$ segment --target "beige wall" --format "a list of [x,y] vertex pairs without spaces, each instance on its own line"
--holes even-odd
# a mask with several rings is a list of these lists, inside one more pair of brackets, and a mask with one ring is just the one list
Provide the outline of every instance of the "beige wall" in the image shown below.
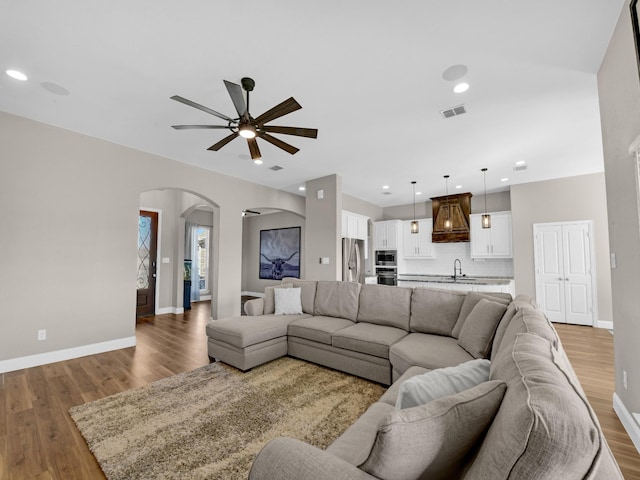
[[259,279],[259,266],[260,230],[266,230],[276,228],[301,227],[301,250],[300,254],[301,264],[301,278],[305,278],[305,268],[304,259],[306,258],[305,245],[305,219],[300,215],[289,212],[280,212],[276,213],[256,216],[248,216],[243,219],[243,230],[242,291],[260,293],[264,293],[264,287],[281,283],[280,281]]
[[[217,299],[213,314],[216,318],[240,314],[242,238],[242,209],[258,205],[304,214],[304,198],[57,128],[0,112],[0,283],[3,308],[0,342],[0,361],[128,338],[135,335],[136,236],[141,192],[164,188],[175,188],[198,194],[220,207],[220,213],[215,218],[214,233],[218,256],[216,263],[224,275],[219,277],[213,294]],[[47,341],[37,341],[37,329],[47,329]]]
[[342,209],[350,212],[355,213],[369,217],[371,221],[375,221],[382,220],[383,216],[383,207],[378,206],[343,193],[342,198]]
[[593,220],[595,269],[597,280],[596,290],[598,310],[597,321],[612,321],[611,282],[609,267],[609,247],[607,223],[606,198],[604,177],[602,173],[511,186],[511,202],[513,237],[514,275],[517,293],[535,297],[534,241],[533,236],[533,224],[540,223],[563,222],[586,220]]
[[[616,394],[629,412],[640,412],[640,350],[638,346],[640,335],[640,244],[636,185],[637,173],[634,169],[634,158],[629,153],[629,146],[640,134],[640,82],[633,40],[628,0],[624,6],[598,75],[598,80],[605,166],[610,246],[617,259],[617,268],[611,270],[615,332],[614,341],[616,380]],[[628,390],[622,386],[622,373],[624,369],[628,375]]]
[[[342,199],[342,179],[340,175],[332,175],[306,182],[306,227],[305,244],[306,258],[304,259],[306,278],[320,280],[336,280],[342,278],[341,225]],[[329,258],[329,264],[320,264],[319,259],[323,257]],[[318,199],[316,193],[321,190],[323,191],[323,199]]]

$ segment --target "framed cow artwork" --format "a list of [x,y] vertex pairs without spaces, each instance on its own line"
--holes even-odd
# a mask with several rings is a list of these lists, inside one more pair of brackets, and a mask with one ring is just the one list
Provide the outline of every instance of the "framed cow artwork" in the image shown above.
[[280,280],[285,277],[289,277],[300,278],[300,269],[301,257],[300,253],[301,237],[301,227],[290,227],[265,230],[260,231],[259,279],[265,279]]

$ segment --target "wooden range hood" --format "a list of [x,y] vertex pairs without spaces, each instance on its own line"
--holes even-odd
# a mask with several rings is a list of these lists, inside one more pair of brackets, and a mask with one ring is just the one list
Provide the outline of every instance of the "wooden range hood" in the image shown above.
[[[464,193],[462,194],[454,194],[431,198],[432,204],[433,222],[432,243],[470,242],[470,227],[471,193]],[[452,224],[451,229],[445,229],[445,222],[447,218],[451,218]]]

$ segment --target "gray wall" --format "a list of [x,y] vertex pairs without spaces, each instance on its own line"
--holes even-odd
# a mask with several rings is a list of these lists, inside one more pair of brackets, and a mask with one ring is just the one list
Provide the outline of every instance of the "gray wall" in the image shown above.
[[595,269],[597,277],[596,291],[598,308],[597,319],[603,321],[612,321],[611,280],[609,266],[609,244],[607,223],[606,198],[604,173],[593,174],[511,186],[511,202],[513,237],[514,273],[516,292],[535,297],[534,243],[533,236],[533,224],[540,223],[561,222],[593,220]]
[[[633,40],[628,0],[623,7],[622,12],[598,75],[598,80],[605,166],[610,248],[617,258],[617,268],[611,270],[613,302],[613,316],[615,324],[614,346],[615,354],[616,393],[629,412],[640,412],[640,350],[637,345],[640,338],[640,247],[637,194],[636,187],[637,174],[634,168],[634,159],[628,150],[630,145],[640,134],[640,82]],[[628,390],[622,386],[622,370],[628,373]]]
[[342,209],[350,212],[355,213],[369,217],[371,221],[383,220],[383,207],[378,206],[343,193],[342,198]]
[[[304,260],[306,273],[305,278],[319,280],[336,280],[342,278],[341,268],[342,254],[341,249],[342,209],[342,179],[340,175],[332,175],[306,182],[306,224],[305,247],[306,255]],[[329,257],[329,264],[319,264],[320,257]],[[324,194],[323,199],[317,199],[317,193],[321,189]]]
[[[507,211],[511,210],[510,195],[508,191],[487,194],[487,212]],[[383,211],[383,219],[386,220],[394,219],[409,220],[413,218],[413,204],[402,205],[389,207],[385,207]],[[415,208],[417,218],[432,218],[432,203],[430,200],[417,202]],[[471,213],[484,213],[484,195],[479,195],[474,195],[471,200]]]
[[242,291],[260,293],[264,293],[264,287],[281,283],[280,281],[259,279],[259,262],[260,230],[266,230],[276,228],[301,227],[301,250],[300,254],[301,262],[301,278],[305,278],[305,268],[304,259],[306,258],[305,245],[305,219],[297,214],[289,212],[278,212],[280,213],[267,214],[256,216],[248,216],[243,218],[243,244],[242,267]]
[[[100,140],[4,113],[0,113],[0,266],[0,289],[3,308],[2,334],[0,338],[0,361],[132,337],[135,333],[136,273],[136,238],[141,192],[164,188],[176,188],[198,194],[220,208],[214,224],[214,234],[219,256],[215,261],[224,276],[224,281],[216,282],[214,296],[218,299],[213,312],[214,318],[240,315],[242,236],[242,210],[255,204],[304,214],[304,198]],[[47,328],[46,341],[37,341],[37,330]]]

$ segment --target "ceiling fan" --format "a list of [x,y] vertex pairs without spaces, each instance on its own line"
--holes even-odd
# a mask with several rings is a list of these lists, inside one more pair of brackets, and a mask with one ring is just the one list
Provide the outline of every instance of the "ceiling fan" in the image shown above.
[[[317,138],[318,129],[267,125],[267,123],[302,108],[300,104],[292,97],[284,101],[255,118],[249,112],[249,94],[256,85],[253,79],[245,77],[241,79],[241,86],[237,84],[224,80],[225,84],[239,117],[233,118],[177,95],[172,96],[171,99],[193,107],[227,121],[227,125],[175,125],[171,127],[178,130],[189,129],[226,129],[231,130],[231,134],[211,146],[208,150],[217,151],[239,135],[247,139],[251,157],[254,161],[261,159],[261,155],[256,138],[260,138],[292,154],[298,153],[299,149],[271,135],[273,133],[313,138]],[[242,90],[246,90],[246,104],[244,95]]]

